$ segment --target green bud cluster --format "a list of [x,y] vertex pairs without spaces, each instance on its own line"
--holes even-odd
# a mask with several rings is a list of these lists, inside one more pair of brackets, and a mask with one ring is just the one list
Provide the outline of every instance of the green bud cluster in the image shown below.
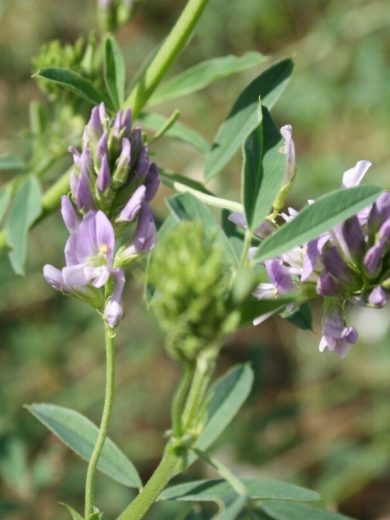
[[161,325],[167,333],[166,347],[170,355],[184,361],[192,361],[208,348],[211,356],[216,355],[224,336],[233,330],[237,323],[237,313],[232,310],[228,300],[232,283],[232,271],[224,260],[223,255],[216,242],[214,234],[207,231],[200,223],[190,222],[181,222],[174,231],[164,234],[152,256],[149,272],[149,282],[155,289],[152,305]]
[[100,26],[103,31],[114,32],[116,31],[129,22],[133,13],[134,5],[140,1],[138,0],[98,0],[98,11]]
[[[95,39],[92,34],[86,42],[84,38],[79,38],[74,44],[62,44],[59,40],[54,40],[41,46],[38,56],[34,57],[32,61],[34,72],[47,68],[58,67],[69,69],[80,74],[93,81],[96,79],[97,64]],[[63,101],[72,100],[74,97],[54,82],[41,79],[37,81],[40,88],[50,99]]]

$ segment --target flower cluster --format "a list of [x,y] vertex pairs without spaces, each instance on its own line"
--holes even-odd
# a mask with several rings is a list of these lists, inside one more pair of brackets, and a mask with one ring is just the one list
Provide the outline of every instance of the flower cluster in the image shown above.
[[[141,129],[131,129],[131,111],[119,112],[113,120],[108,117],[103,104],[93,109],[88,123],[84,131],[82,151],[71,149],[74,159],[74,168],[71,174],[71,197],[63,196],[61,203],[61,211],[64,222],[70,234],[65,246],[65,257],[66,265],[61,271],[50,265],[44,266],[44,277],[54,288],[89,302],[96,308],[103,311],[105,319],[111,327],[115,327],[123,314],[121,302],[125,281],[123,267],[143,253],[147,253],[153,248],[156,237],[156,228],[149,204],[159,188],[159,173],[156,164],[150,161],[148,151],[142,140]],[[130,238],[127,233],[132,230]]]
[[[322,336],[319,347],[321,351],[328,349],[342,357],[346,355],[351,345],[357,341],[358,335],[356,329],[346,324],[345,313],[349,306],[355,304],[380,308],[386,304],[390,293],[390,193],[383,193],[374,204],[303,246],[294,248],[277,258],[264,262],[271,283],[261,283],[254,292],[254,296],[259,299],[271,298],[283,295],[305,284],[310,284],[319,296],[323,298],[324,308],[322,323]],[[369,161],[359,161],[355,166],[344,173],[342,185],[345,189],[359,185],[371,165]],[[282,134],[286,142],[283,152],[287,154],[287,174],[294,170],[295,151],[290,132],[284,126]],[[270,223],[266,220],[255,233],[262,238],[271,232]],[[281,213],[282,218],[286,221],[293,219],[299,213],[290,207],[287,213]],[[245,225],[240,216],[232,214],[231,219],[238,224]],[[257,325],[265,320],[270,314],[259,317],[253,322]]]

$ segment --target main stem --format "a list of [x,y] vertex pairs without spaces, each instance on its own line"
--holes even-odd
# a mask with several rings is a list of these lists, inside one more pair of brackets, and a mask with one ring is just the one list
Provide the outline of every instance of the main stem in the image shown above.
[[115,378],[115,364],[114,333],[107,323],[105,323],[105,337],[106,359],[106,372],[105,395],[103,411],[97,440],[89,462],[86,478],[85,491],[85,520],[88,520],[89,516],[93,512],[95,476],[98,462],[103,449],[107,434],[108,426],[111,415],[114,394]]
[[165,75],[191,36],[195,27],[209,0],[189,0],[178,20],[149,65],[139,79],[126,101],[125,106],[132,108],[134,117],[137,117],[143,107]]
[[170,480],[182,470],[183,462],[182,456],[178,455],[168,444],[163,457],[160,463],[150,479],[140,493],[120,515],[117,520],[141,520],[155,502]]

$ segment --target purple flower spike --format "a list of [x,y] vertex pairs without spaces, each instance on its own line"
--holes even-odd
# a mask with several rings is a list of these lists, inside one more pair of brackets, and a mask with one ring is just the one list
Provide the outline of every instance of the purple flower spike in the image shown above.
[[343,179],[342,183],[343,187],[348,188],[354,187],[359,185],[363,179],[366,173],[372,164],[370,161],[362,160],[363,161],[358,161],[354,167],[346,171],[343,175]]
[[344,358],[347,354],[352,344],[356,343],[358,336],[356,329],[352,327],[346,327],[344,318],[341,307],[338,304],[330,306],[325,313],[322,326],[323,334],[319,348],[322,353],[327,348],[341,357]]
[[368,297],[368,303],[373,306],[381,308],[384,307],[388,300],[388,295],[384,289],[380,286],[376,286],[370,293]]
[[282,152],[285,153],[287,157],[286,172],[284,181],[287,183],[293,179],[295,175],[295,163],[296,161],[295,146],[294,142],[292,138],[292,126],[288,124],[284,126],[279,130],[285,142]]
[[110,326],[112,328],[116,327],[123,315],[122,296],[126,280],[125,275],[123,269],[117,269],[112,271],[113,276],[115,281],[115,285],[114,290],[111,296],[107,302],[105,306],[104,312],[104,316],[107,322]]
[[69,232],[75,231],[78,226],[80,222],[73,205],[71,201],[68,196],[62,196],[61,201],[61,212],[63,220]]
[[345,284],[353,286],[356,282],[356,275],[346,264],[335,246],[333,246],[326,249],[322,255],[322,259],[325,267],[327,271],[333,275],[336,279]]
[[116,220],[118,222],[132,222],[136,217],[140,211],[142,206],[145,201],[146,193],[147,188],[143,185],[140,185],[135,191],[126,205],[122,210],[119,216]]
[[72,172],[71,179],[71,187],[72,193],[78,207],[86,212],[90,210],[94,209],[94,203],[89,184],[89,176],[92,165],[90,154],[88,150],[84,150],[80,157],[79,161],[80,173]]

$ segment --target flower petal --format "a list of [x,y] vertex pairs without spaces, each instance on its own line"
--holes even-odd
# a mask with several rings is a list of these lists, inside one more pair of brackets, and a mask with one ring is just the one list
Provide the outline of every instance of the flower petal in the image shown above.
[[364,177],[366,173],[372,164],[370,161],[364,160],[360,160],[362,161],[358,161],[354,167],[346,171],[343,175],[342,185],[346,188],[350,188],[359,185]]

